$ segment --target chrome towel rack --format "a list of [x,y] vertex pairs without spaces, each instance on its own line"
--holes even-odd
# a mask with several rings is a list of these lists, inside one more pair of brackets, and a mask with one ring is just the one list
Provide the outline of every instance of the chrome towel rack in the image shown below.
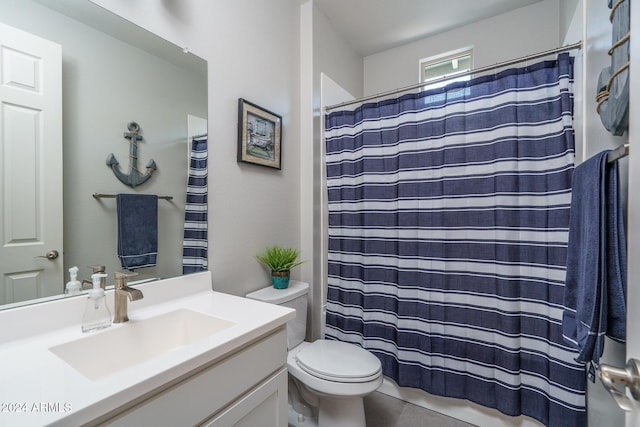
[[607,155],[607,163],[611,163],[629,155],[629,144],[627,143],[628,144],[623,144],[618,147],[615,149],[610,151]]
[[[96,199],[105,198],[116,198],[116,195],[112,194],[93,193],[92,197]],[[172,200],[173,198],[173,196],[158,196],[157,195],[158,199],[168,200]]]

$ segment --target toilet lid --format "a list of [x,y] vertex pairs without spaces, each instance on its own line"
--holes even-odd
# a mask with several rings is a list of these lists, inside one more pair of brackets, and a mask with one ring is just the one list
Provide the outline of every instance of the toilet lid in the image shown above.
[[318,340],[299,351],[296,356],[298,365],[306,372],[320,378],[333,381],[348,382],[363,382],[372,380],[379,376],[381,371],[381,363],[373,354],[355,345],[338,341]]

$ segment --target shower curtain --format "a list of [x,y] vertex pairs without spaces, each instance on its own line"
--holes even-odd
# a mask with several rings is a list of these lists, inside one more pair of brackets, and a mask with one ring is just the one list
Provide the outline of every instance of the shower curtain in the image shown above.
[[573,59],[564,53],[558,59],[417,93],[326,115],[326,158],[329,212],[327,338],[355,343],[373,352],[382,362],[384,374],[401,386],[419,388],[436,395],[466,399],[511,415],[528,415],[550,426],[586,426],[584,367],[574,361],[577,353],[563,342],[561,324],[573,162],[572,95],[571,90]]
[[202,138],[194,138],[191,143],[188,178],[186,195],[183,250],[183,274],[206,271],[208,267],[208,209],[207,160],[208,156],[207,137]]

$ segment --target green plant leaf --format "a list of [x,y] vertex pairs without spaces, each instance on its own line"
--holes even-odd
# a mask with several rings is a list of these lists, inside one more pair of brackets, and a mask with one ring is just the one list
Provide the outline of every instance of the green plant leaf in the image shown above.
[[273,271],[281,272],[290,270],[292,268],[303,263],[305,261],[296,261],[299,255],[299,251],[294,248],[274,245],[268,247],[262,252],[256,256],[257,259],[268,267]]

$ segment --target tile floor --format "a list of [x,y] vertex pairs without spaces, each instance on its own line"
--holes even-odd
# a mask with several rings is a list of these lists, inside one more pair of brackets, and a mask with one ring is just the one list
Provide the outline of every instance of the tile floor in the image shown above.
[[403,401],[375,391],[374,393],[364,398],[365,415],[367,420],[367,427],[473,427],[473,425]]

